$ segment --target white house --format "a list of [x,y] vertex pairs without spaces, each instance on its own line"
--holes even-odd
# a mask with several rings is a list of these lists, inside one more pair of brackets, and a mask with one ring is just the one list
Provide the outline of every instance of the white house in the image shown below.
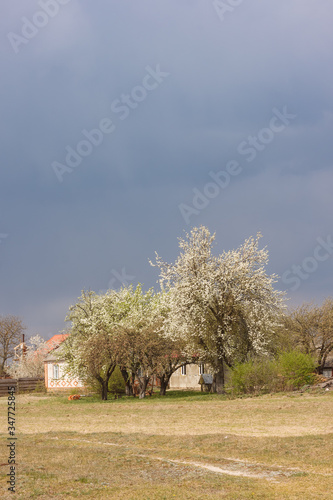
[[[82,389],[85,387],[83,382],[79,378],[64,375],[65,371],[66,361],[61,359],[61,343],[65,341],[69,334],[61,335],[54,335],[54,336],[47,341],[50,347],[50,351],[44,361],[45,377],[45,386],[48,391],[64,391],[75,388]],[[177,370],[171,377],[169,381],[169,389],[174,390],[201,390],[200,379],[202,375],[210,375],[209,366],[201,363],[199,364],[192,364],[184,365]],[[155,380],[154,386],[158,388],[159,382]]]
[[83,382],[77,378],[64,375],[64,369],[66,364],[65,360],[61,360],[61,343],[69,336],[68,335],[54,335],[48,342],[50,346],[50,350],[44,361],[45,379],[45,386],[48,391],[67,391],[74,388],[84,388]]
[[205,363],[198,364],[192,364],[184,365],[177,370],[170,378],[169,384],[169,388],[175,390],[201,390],[200,379],[203,374],[208,374],[210,373],[208,365],[203,364]]

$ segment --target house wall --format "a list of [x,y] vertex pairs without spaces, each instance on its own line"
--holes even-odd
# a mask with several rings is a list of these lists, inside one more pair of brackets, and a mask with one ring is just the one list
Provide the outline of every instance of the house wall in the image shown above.
[[[45,362],[45,385],[47,390],[66,390],[74,388],[84,388],[84,384],[77,378],[73,377],[69,377],[68,375],[64,376],[64,368],[66,363],[61,361],[53,362],[54,361]],[[53,369],[54,365],[59,365],[59,378],[55,379],[53,376]]]
[[[181,367],[174,373],[172,375],[169,382],[169,389],[178,389],[201,390],[201,386],[199,383],[200,376],[199,369],[199,365],[195,364],[190,364],[186,366],[186,375],[181,375]],[[208,373],[205,369],[205,373]]]
[[[179,389],[186,390],[184,389],[201,391],[201,386],[199,383],[200,375],[199,368],[199,364],[190,364],[186,366],[186,375],[181,375],[181,367],[171,376],[169,383],[169,388],[175,390]],[[226,387],[230,382],[230,378],[231,372],[229,368],[224,364],[224,369],[225,383]],[[204,364],[204,374],[212,374],[212,370],[209,364]]]

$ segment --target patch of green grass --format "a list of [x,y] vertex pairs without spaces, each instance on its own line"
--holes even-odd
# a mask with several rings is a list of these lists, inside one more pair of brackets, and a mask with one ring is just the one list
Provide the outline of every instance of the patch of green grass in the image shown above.
[[77,482],[78,482],[86,484],[90,483],[92,481],[89,478],[85,477],[80,477],[74,480]]

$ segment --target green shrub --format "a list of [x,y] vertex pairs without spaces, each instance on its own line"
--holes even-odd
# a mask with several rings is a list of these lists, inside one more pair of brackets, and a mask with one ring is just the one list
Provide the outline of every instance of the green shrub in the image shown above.
[[276,386],[278,381],[278,369],[274,360],[267,358],[259,358],[235,365],[232,370],[231,379],[232,392],[236,394],[258,394],[270,392],[276,390]]
[[276,392],[288,390],[298,389],[304,385],[315,383],[315,373],[316,363],[310,355],[304,354],[298,351],[289,351],[280,354],[277,359],[263,358],[259,358],[235,365],[231,371],[231,389],[234,394],[260,394],[270,392]]
[[125,393],[125,383],[119,367],[117,366],[114,371],[109,381],[108,388],[109,392],[116,393]]
[[315,383],[315,374],[316,364],[312,356],[298,351],[291,351],[280,354],[277,361],[280,373],[282,376],[287,389],[294,388],[298,389],[304,385]]

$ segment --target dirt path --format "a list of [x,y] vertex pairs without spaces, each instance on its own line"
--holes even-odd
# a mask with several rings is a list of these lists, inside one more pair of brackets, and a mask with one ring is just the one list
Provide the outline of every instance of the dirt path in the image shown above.
[[156,457],[149,455],[139,455],[152,459],[190,466],[208,470],[215,473],[235,476],[239,476],[255,478],[264,478],[272,481],[283,477],[285,478],[295,474],[295,472],[287,469],[282,470],[264,469],[254,464],[235,462],[230,464],[230,466],[222,468],[214,465],[200,463],[189,461],[184,461],[173,459],[168,459],[160,457]]
[[[82,439],[64,438],[60,438],[61,440],[70,441],[74,441],[78,443],[85,443],[97,445],[108,446],[123,448],[137,451],[132,453],[137,456],[170,463],[179,464],[191,467],[195,467],[219,474],[224,474],[234,476],[240,476],[254,478],[265,479],[271,481],[276,481],[285,479],[296,474],[304,473],[306,472],[299,469],[282,467],[283,466],[270,466],[263,464],[249,462],[231,458],[220,458],[224,465],[221,467],[216,465],[168,458],[140,452],[136,447],[123,445],[116,443],[93,441]],[[156,452],[156,450],[151,448],[145,448],[145,450]],[[58,437],[54,437],[50,439],[58,440]]]

